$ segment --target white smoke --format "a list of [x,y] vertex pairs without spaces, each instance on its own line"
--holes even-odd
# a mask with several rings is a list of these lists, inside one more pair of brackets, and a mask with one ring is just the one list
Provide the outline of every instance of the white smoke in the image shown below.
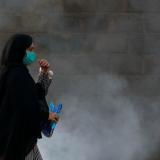
[[[105,160],[109,159],[118,160],[133,160],[138,159],[143,160],[150,155],[153,151],[151,147],[149,149],[149,144],[156,144],[152,139],[145,134],[144,130],[144,126],[141,126],[141,118],[138,113],[135,105],[129,97],[124,94],[128,86],[127,82],[123,79],[112,75],[98,75],[100,76],[92,77],[88,78],[87,76],[82,79],[77,78],[77,84],[68,86],[68,90],[60,97],[59,97],[58,101],[63,103],[63,112],[59,123],[51,139],[43,137],[38,144],[44,159],[51,160],[53,159],[60,160],[64,159],[69,160],[86,160],[90,159],[97,160]],[[151,131],[154,128],[147,128],[147,131]],[[151,115],[157,111],[150,109],[154,112]]]

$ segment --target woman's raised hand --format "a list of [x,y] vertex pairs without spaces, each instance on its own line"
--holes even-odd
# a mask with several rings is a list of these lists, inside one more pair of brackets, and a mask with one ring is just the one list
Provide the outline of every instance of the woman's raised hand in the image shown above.
[[48,71],[50,66],[49,62],[45,59],[41,59],[38,61],[40,66],[42,68],[42,72],[43,70],[46,74]]

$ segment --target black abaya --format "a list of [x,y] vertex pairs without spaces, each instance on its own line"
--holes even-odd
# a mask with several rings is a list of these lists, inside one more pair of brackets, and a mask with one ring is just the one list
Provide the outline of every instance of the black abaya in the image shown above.
[[[49,114],[48,105],[45,98],[45,92],[43,88],[40,83],[36,83],[31,76],[27,67],[22,63],[18,64],[13,64],[9,66],[6,70],[3,69],[1,73],[4,71],[4,74],[0,74],[0,115],[0,160],[24,160],[26,155],[30,152],[37,142],[37,138],[42,138],[41,131],[42,126],[48,119]],[[4,78],[2,81],[2,77]]]

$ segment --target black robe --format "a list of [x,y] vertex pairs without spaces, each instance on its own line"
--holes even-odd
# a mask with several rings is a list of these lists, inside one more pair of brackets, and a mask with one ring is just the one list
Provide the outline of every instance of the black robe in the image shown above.
[[31,76],[28,69],[25,65],[21,64],[16,64],[9,67],[9,68],[3,77],[4,78],[1,82],[0,89],[0,160],[24,160],[26,155],[28,154],[37,142],[37,138],[42,138],[41,131],[43,124],[48,120],[49,112],[48,105],[45,98],[45,92],[43,88],[40,83],[36,83]]

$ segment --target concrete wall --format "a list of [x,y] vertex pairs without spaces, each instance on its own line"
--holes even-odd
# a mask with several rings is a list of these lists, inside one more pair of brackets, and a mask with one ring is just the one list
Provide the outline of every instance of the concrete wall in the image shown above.
[[[30,0],[26,1],[18,0],[0,0],[0,48],[2,49],[6,39],[12,34],[16,32],[24,32],[33,35],[35,41],[38,45],[36,51],[40,54],[40,58],[46,58],[50,62],[55,74],[54,82],[49,90],[48,101],[53,99],[57,102],[62,101],[66,108],[70,108],[70,114],[65,108],[63,116],[64,120],[60,123],[63,127],[58,130],[63,133],[69,133],[68,128],[72,131],[70,135],[63,134],[58,138],[58,133],[54,135],[58,140],[53,140],[52,144],[59,148],[53,150],[57,160],[62,159],[66,157],[70,160],[77,158],[76,155],[82,160],[90,159],[101,160],[113,159],[118,160],[159,159],[158,154],[160,141],[159,118],[160,109],[159,108],[159,96],[160,64],[159,60],[160,56],[160,0],[59,0]],[[134,118],[129,120],[126,115],[125,123],[128,120],[124,128],[122,124],[118,125],[116,121],[111,130],[115,133],[118,127],[118,133],[113,136],[107,134],[110,129],[107,123],[112,124],[113,116],[109,120],[105,118],[110,112],[111,108],[117,113],[118,107],[124,107],[127,113],[135,113]],[[77,111],[84,114],[81,107],[85,105],[88,110],[87,115],[81,123],[84,123],[85,128],[79,126],[77,117],[81,118],[80,114],[76,114],[73,118],[67,118],[75,113],[74,109],[77,105]],[[92,135],[92,139],[96,135],[100,138],[94,144],[92,140],[86,139],[87,150],[84,146],[83,139],[83,134]],[[100,133],[88,128],[92,126],[96,120],[104,125],[96,129],[102,131],[102,136]],[[37,64],[33,64],[30,69],[33,76],[36,80]],[[45,144],[40,144],[44,156],[47,157],[48,152],[45,149]],[[73,143],[61,140],[63,138],[74,138]],[[133,121],[136,123],[133,132],[130,127]],[[97,103],[104,112],[96,110]],[[119,126],[121,126],[127,132],[121,132]],[[51,142],[48,140],[50,152],[52,147]],[[116,120],[120,121],[118,114],[115,114]],[[52,159],[52,154],[50,153],[47,160]],[[92,111],[93,107],[96,112],[94,117]],[[93,120],[87,123],[88,116]],[[118,148],[114,136],[118,139]],[[75,150],[74,144],[80,144]],[[112,139],[109,145],[107,139]],[[109,107],[104,104],[109,104],[112,108]],[[130,106],[134,111],[130,112]],[[75,132],[80,136],[74,136]],[[67,145],[73,145],[67,149]],[[121,144],[123,149],[119,151]],[[108,149],[111,147],[113,153]],[[94,148],[95,144],[99,149]],[[73,124],[77,122],[77,127]],[[128,144],[126,141],[128,135]],[[105,138],[105,144],[102,144]],[[92,145],[93,149],[89,149]],[[61,154],[58,150],[62,150]],[[91,131],[86,133],[86,130]],[[77,133],[84,133],[80,135]],[[71,123],[67,122],[68,119]],[[82,148],[85,148],[85,152]]]

